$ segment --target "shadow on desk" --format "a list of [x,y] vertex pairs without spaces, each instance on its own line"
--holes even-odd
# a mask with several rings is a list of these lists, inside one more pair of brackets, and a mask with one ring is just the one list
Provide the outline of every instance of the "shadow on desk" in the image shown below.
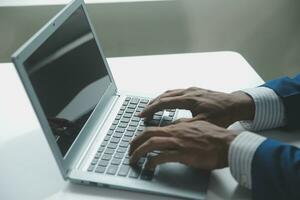
[[[63,187],[64,181],[59,171],[53,156],[50,156],[51,152],[46,141],[41,133],[41,130],[35,130],[35,131],[24,133],[5,141],[0,141],[0,156],[1,160],[0,171],[0,186],[1,190],[0,195],[0,199],[21,199],[40,200],[50,196],[57,192]],[[48,148],[44,148],[46,144]]]

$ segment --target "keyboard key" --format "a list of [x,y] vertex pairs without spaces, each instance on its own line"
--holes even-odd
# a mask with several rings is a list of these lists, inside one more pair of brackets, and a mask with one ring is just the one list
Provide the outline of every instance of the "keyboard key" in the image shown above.
[[127,97],[126,96],[125,101],[130,101],[131,99],[131,97]]
[[119,120],[114,120],[112,124],[115,125],[117,125],[119,122]]
[[130,137],[132,137],[134,133],[133,131],[126,131],[124,135]]
[[118,115],[122,115],[124,112],[124,110],[119,110]]
[[101,153],[103,152],[105,148],[101,146],[98,150],[98,151],[96,152]]
[[100,160],[98,166],[106,167],[108,165],[108,161],[106,160]]
[[115,143],[119,143],[120,139],[121,138],[115,137],[113,137],[110,142]]
[[121,120],[122,123],[128,123],[130,120],[130,118],[126,118],[124,116]]
[[131,141],[131,137],[124,136],[122,139],[122,141],[126,142],[130,142]]
[[154,115],[153,118],[153,120],[159,120],[159,122],[162,118],[162,116],[158,115]]
[[161,124],[159,125],[163,127],[164,126],[166,126],[172,124],[172,121],[168,121],[162,120]]
[[127,149],[128,148],[119,147],[117,150],[118,153],[125,153]]
[[115,175],[118,169],[118,166],[114,165],[110,165],[108,168],[106,173],[111,175]]
[[168,116],[164,116],[163,119],[165,121],[172,121],[173,119],[173,118]]
[[130,168],[128,165],[122,165],[118,173],[119,176],[127,176],[128,173]]
[[109,155],[113,154],[115,150],[113,149],[107,148],[104,153],[105,154],[109,154]]
[[145,157],[141,157],[138,161],[137,163],[137,167],[142,168],[143,168],[144,164],[146,160]]
[[129,113],[134,113],[135,109],[129,109],[131,108],[125,110],[127,111],[124,112]]
[[130,163],[130,159],[129,158],[125,158],[123,161],[124,166],[125,165],[129,165]]
[[139,103],[139,99],[137,98],[132,98],[130,102],[132,104],[138,104]]
[[[101,155],[101,153],[97,153],[99,152],[96,153],[94,158],[99,159]],[[102,149],[102,151],[103,151],[103,150]]]
[[107,135],[111,136],[112,135],[114,131],[113,130],[109,130],[107,134]]
[[120,123],[118,126],[118,128],[126,128],[127,127],[127,123]]
[[141,171],[140,169],[131,169],[130,174],[129,172],[129,177],[132,178],[138,178]]
[[112,125],[110,128],[110,130],[115,130],[116,129],[116,125]]
[[120,109],[121,110],[125,110],[126,108],[125,104],[124,106],[123,104]]
[[155,115],[160,116],[162,116],[164,111],[160,111],[156,113],[155,114]]
[[144,109],[147,105],[148,104],[142,103],[141,103],[137,106],[140,108]]
[[133,117],[132,120],[132,122],[138,122],[142,119],[138,117],[137,117]]
[[120,138],[124,135],[121,133],[115,132],[113,136],[115,138]]
[[89,172],[92,172],[94,170],[95,166],[96,165],[90,165],[88,169]]
[[104,141],[108,141],[110,138],[109,134],[108,136],[107,134],[104,139]]
[[169,112],[169,117],[174,117],[175,113],[176,112]]
[[116,153],[114,156],[114,158],[120,159],[124,158],[124,153]]
[[137,127],[139,123],[137,122],[133,122],[133,121],[128,125],[131,126]]
[[138,129],[138,131],[144,131],[145,129],[145,127],[143,126],[139,126]]
[[125,118],[131,118],[132,117],[132,113],[126,113],[122,116]]
[[116,149],[117,148],[117,144],[115,143],[109,143],[107,147],[108,148],[112,149]]
[[133,126],[129,126],[127,129],[127,131],[133,131],[133,133],[136,129],[137,128]]
[[101,159],[101,162],[103,160],[107,160],[107,161],[111,160],[112,156],[113,155],[105,154],[104,154]]
[[116,132],[123,133],[125,132],[125,129],[123,128],[118,127],[116,130]]
[[128,108],[133,109],[134,109],[138,106],[135,104],[130,104],[129,103]]
[[103,147],[107,146],[108,142],[109,141],[103,141],[101,145]]
[[98,161],[98,159],[93,159],[91,163],[92,165],[96,165]]
[[141,126],[145,126],[145,124],[144,120],[141,120],[140,125]]
[[111,162],[111,164],[116,165],[120,165],[121,161],[121,159],[113,158]]
[[104,173],[105,171],[105,167],[99,166],[98,166],[95,171],[97,173]]
[[123,141],[121,142],[120,142],[119,146],[122,147],[128,148],[127,147],[129,146],[129,142],[125,142]]
[[136,109],[136,112],[142,112],[143,110],[143,108],[139,107]]
[[115,118],[115,120],[120,120],[122,115],[117,115]]
[[123,104],[125,106],[127,106],[129,102],[130,101],[124,101]]
[[154,172],[149,170],[143,170],[141,174],[141,179],[144,180],[152,180],[153,176],[154,176]]
[[149,100],[147,99],[141,99],[141,101],[139,102],[147,104],[149,103]]

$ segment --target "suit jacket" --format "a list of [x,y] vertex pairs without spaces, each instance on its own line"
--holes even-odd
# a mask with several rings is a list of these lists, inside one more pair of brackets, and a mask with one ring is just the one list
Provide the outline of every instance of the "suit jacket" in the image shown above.
[[[290,200],[300,200],[300,149],[296,147],[273,140],[267,139],[259,146],[255,153],[252,163],[252,195],[254,200],[275,200],[279,199]],[[282,100],[285,108],[285,114],[287,127],[291,129],[300,128],[300,73],[295,78],[284,77],[266,82],[263,86],[273,89]]]

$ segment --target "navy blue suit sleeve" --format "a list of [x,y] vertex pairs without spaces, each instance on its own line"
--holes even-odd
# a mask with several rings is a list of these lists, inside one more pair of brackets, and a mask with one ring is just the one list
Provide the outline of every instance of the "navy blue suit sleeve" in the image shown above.
[[[252,169],[251,173],[252,179],[252,194],[254,200],[264,200],[268,199],[277,200],[300,200],[300,149],[296,147],[269,139],[267,139],[257,148],[252,161]],[[293,78],[283,77],[275,80],[267,81],[263,86],[270,88],[282,99],[285,109],[286,123],[288,128],[300,128],[300,74],[299,74]]]
[[267,139],[259,146],[255,153],[252,163],[252,195],[254,200],[265,200],[269,199],[276,200],[300,200],[300,149],[290,145],[285,144],[269,139]]
[[285,77],[280,78],[266,82],[263,86],[267,87],[275,91],[278,96],[282,99],[285,108],[285,112],[287,127],[292,129],[300,127],[300,74],[299,74],[293,78]]

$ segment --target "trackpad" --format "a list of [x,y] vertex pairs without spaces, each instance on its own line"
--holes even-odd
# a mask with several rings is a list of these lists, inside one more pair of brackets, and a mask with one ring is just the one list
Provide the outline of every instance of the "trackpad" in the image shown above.
[[166,186],[174,187],[183,189],[185,188],[189,190],[193,190],[197,191],[201,190],[206,191],[207,186],[209,180],[210,172],[195,169],[182,164],[176,163],[166,163],[168,164],[163,164],[159,166],[156,170],[155,174],[154,179],[153,181],[158,182]]

